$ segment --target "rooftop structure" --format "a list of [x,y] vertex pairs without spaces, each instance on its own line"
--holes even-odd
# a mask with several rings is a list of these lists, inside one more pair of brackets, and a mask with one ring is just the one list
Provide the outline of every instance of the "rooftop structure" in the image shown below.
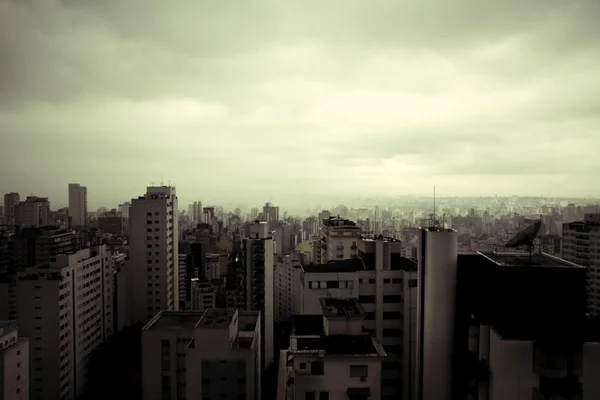
[[202,318],[198,322],[196,326],[198,328],[222,328],[228,326],[235,315],[236,309],[216,309],[212,309],[206,310]]
[[348,219],[342,218],[341,219],[338,215],[337,217],[329,217],[328,219],[324,219],[323,221],[323,225],[329,227],[356,227],[358,228],[355,222]]
[[358,356],[385,357],[386,354],[382,346],[372,337],[368,335],[330,335],[316,338],[304,337],[292,337],[290,340],[290,352],[295,353],[316,353],[322,356]]
[[347,299],[331,298],[322,298],[320,301],[324,317],[364,317],[365,313],[364,309],[360,303],[356,298]]
[[349,258],[351,259],[335,260],[331,260],[324,264],[315,264],[305,265],[302,267],[305,273],[315,273],[348,272],[354,272],[365,269],[363,263],[360,259],[356,258]]
[[500,266],[511,267],[534,267],[567,268],[583,268],[582,266],[566,260],[544,253],[531,254],[531,260],[529,253],[513,253],[491,252],[480,252],[480,254],[496,264]]
[[171,311],[163,311],[155,316],[144,328],[146,330],[175,330],[190,329],[195,327],[203,316],[204,312],[193,312],[187,311],[183,312]]

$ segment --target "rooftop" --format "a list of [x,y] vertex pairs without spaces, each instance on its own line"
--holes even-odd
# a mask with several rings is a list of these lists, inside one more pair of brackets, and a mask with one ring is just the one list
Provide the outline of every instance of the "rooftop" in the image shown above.
[[172,330],[193,329],[201,318],[202,318],[203,312],[189,311],[162,311],[154,317],[151,321],[146,324],[143,330]]
[[14,331],[18,329],[17,321],[15,320],[3,320],[5,321],[0,321],[0,335],[3,335]]
[[257,324],[260,313],[259,311],[246,311],[238,310],[238,329],[241,331],[245,331],[254,332]]
[[544,253],[537,253],[535,252],[531,254],[531,262],[529,253],[513,253],[491,252],[481,252],[479,253],[499,266],[514,267],[528,267],[577,268],[584,268],[581,266],[576,264],[554,256]]
[[381,345],[376,342],[376,340],[369,335],[330,335],[316,338],[302,337],[292,337],[290,340],[290,351],[294,353],[318,353],[323,356],[350,356],[373,357],[384,357],[386,354]]
[[231,309],[213,308],[205,311],[202,317],[198,322],[196,326],[198,328],[225,328],[229,326],[234,315],[235,315],[236,309]]
[[320,302],[324,317],[364,317],[365,313],[364,309],[356,298],[345,299],[329,298],[321,298]]
[[304,265],[303,268],[305,273],[333,273],[350,272],[354,272],[365,269],[363,262],[358,258],[349,258],[351,259],[337,260],[332,260],[325,264],[314,264]]
[[360,227],[357,227],[356,223],[353,221],[337,216],[338,217],[332,217],[323,220],[323,225],[329,227],[355,227],[360,229]]
[[361,239],[365,242],[375,242],[379,240],[385,242],[401,242],[401,241],[392,237],[388,236],[380,235],[376,236],[371,234],[364,234]]

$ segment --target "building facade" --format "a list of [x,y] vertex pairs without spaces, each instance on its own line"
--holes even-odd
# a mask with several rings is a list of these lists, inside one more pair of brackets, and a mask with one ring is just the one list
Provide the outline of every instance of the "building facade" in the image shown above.
[[72,183],[68,185],[68,196],[69,202],[68,213],[71,227],[85,227],[87,224],[87,188],[76,183]]
[[0,398],[8,400],[29,400],[29,340],[19,336],[17,321],[0,321]]

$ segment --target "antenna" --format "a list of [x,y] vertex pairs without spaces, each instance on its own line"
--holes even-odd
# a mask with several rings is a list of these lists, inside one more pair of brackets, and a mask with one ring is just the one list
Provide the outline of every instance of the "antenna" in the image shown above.
[[160,182],[161,186],[165,186],[164,185],[163,175],[161,175],[161,181]]
[[433,189],[433,220],[432,224],[434,228],[436,224],[436,188],[434,184]]

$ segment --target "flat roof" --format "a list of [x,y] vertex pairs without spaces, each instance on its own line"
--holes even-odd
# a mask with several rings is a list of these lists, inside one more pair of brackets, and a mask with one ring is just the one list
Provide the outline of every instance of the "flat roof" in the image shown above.
[[162,311],[154,317],[151,321],[147,323],[143,330],[174,330],[193,329],[201,318],[204,312],[190,311]]
[[359,270],[365,270],[364,265],[361,259],[357,258],[349,258],[351,259],[337,260],[332,260],[325,264],[315,264],[303,265],[302,267],[305,273],[332,273],[351,272],[355,272]]
[[3,320],[5,321],[0,321],[0,328],[3,332],[1,333],[6,334],[12,332],[18,329],[18,325],[16,320]]
[[584,267],[549,254],[532,252],[530,261],[530,254],[527,252],[518,253],[504,252],[479,252],[479,254],[487,258],[499,266],[514,267],[531,267],[574,268],[584,268]]
[[323,315],[311,315],[308,314],[304,315],[292,315],[292,319],[291,336],[320,336],[324,335],[324,326]]
[[257,324],[260,313],[259,311],[244,311],[240,310],[238,313],[238,329],[241,331],[247,331],[254,332]]
[[199,328],[224,328],[229,326],[234,315],[237,309],[231,309],[213,308],[205,311],[201,319],[197,322],[196,327]]
[[356,298],[345,299],[331,298],[320,298],[320,302],[324,317],[364,317],[365,313],[364,309]]
[[304,337],[294,337],[290,339],[290,351],[294,353],[318,353],[323,356],[349,356],[372,357],[383,357],[387,355],[382,346],[376,342],[374,338],[366,334],[364,335],[329,335],[316,338]]

